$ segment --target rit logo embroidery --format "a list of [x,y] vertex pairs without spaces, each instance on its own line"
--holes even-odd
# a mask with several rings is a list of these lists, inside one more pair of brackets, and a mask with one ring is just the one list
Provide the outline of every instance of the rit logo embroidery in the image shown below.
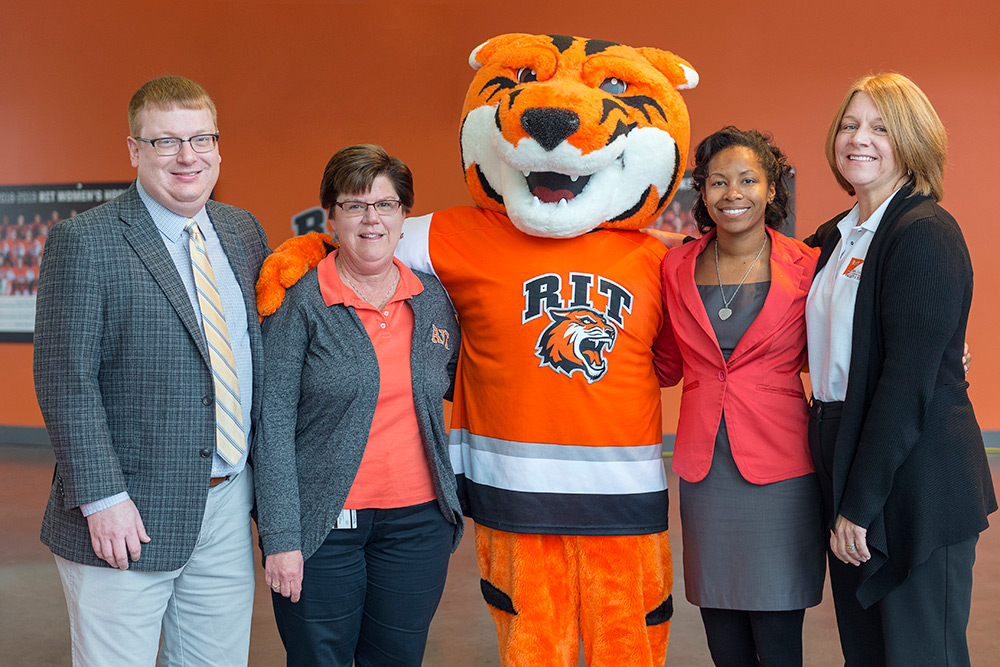
[[432,324],[432,333],[431,342],[443,345],[446,350],[450,350],[449,337],[449,332],[445,329],[439,328]]

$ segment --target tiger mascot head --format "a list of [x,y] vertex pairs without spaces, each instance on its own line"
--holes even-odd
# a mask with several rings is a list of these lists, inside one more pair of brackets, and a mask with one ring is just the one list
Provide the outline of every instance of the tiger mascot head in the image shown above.
[[603,355],[605,350],[609,351],[613,349],[617,331],[614,325],[608,323],[604,314],[590,308],[579,307],[575,308],[549,308],[547,313],[552,322],[543,330],[537,341],[535,355],[541,359],[540,367],[547,366],[570,377],[575,372],[581,372],[590,384],[603,377],[607,370],[607,363]]
[[470,65],[477,70],[465,99],[461,128],[461,149],[467,187],[478,206],[507,214],[517,228],[533,236],[574,237],[599,227],[637,229],[648,225],[667,203],[679,184],[687,157],[690,128],[686,106],[676,90],[695,87],[699,76],[687,62],[667,51],[651,48],[633,48],[611,42],[555,35],[506,34],[491,39],[471,52]]

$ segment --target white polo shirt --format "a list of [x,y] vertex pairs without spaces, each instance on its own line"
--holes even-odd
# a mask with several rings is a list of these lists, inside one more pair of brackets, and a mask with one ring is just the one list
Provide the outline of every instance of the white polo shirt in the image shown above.
[[840,242],[825,265],[814,278],[806,303],[806,317],[810,378],[814,398],[823,401],[843,401],[846,396],[850,366],[856,297],[868,249],[889,203],[895,197],[895,191],[873,213],[866,221],[861,222],[858,203],[837,225],[841,235]]

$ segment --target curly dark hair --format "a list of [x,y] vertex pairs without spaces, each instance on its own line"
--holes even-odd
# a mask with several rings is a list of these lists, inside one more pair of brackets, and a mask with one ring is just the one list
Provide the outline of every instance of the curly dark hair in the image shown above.
[[773,201],[767,204],[765,211],[765,225],[777,230],[784,226],[788,213],[790,191],[787,182],[792,170],[784,153],[776,146],[771,143],[772,139],[771,134],[763,134],[755,130],[742,131],[733,126],[727,126],[707,137],[700,142],[695,152],[695,164],[692,189],[699,195],[691,211],[703,234],[715,228],[716,224],[712,219],[702,197],[711,159],[718,153],[730,147],[741,146],[751,149],[757,156],[764,171],[768,185],[774,184],[775,190]]

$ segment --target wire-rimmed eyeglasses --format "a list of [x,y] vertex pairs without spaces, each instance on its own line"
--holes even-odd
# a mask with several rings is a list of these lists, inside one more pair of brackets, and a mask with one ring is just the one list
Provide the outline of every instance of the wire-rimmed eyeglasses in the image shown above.
[[340,202],[335,202],[336,206],[340,207],[346,217],[354,218],[363,217],[369,207],[372,207],[379,216],[388,216],[397,212],[401,206],[401,201],[388,199],[370,203],[355,200],[351,200]]

